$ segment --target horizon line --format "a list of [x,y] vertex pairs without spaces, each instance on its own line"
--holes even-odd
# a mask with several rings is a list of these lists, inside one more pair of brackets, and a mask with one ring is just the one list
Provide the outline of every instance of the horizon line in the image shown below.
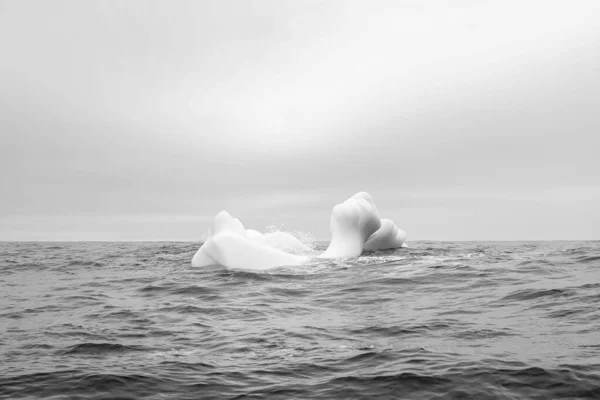
[[[204,241],[192,240],[170,240],[166,239],[148,240],[49,240],[43,239],[41,240],[0,240],[0,243],[166,243],[204,243]],[[599,239],[509,239],[464,239],[456,240],[446,239],[440,240],[428,239],[408,240],[407,243],[414,242],[587,242],[600,241],[600,237]],[[315,242],[330,242],[330,240],[315,240]]]

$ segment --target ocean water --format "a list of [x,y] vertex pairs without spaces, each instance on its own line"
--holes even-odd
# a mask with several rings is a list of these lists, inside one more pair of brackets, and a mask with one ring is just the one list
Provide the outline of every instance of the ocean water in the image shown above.
[[280,268],[260,273],[230,270],[217,266],[200,269],[189,266],[198,243],[0,243],[0,398],[5,399],[467,399],[569,399],[600,398],[600,241],[588,242],[410,242],[410,248],[367,253],[357,259],[316,263],[296,268]]

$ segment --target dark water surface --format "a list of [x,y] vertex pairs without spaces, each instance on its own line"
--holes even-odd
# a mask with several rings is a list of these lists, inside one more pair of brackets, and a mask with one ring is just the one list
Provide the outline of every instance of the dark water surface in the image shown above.
[[214,267],[200,269],[189,266],[198,245],[189,243],[0,243],[0,399],[41,398],[64,399],[120,398],[167,399],[384,399],[403,398],[426,399],[513,399],[600,398],[600,242],[411,242],[411,248],[371,253],[354,260],[313,264],[258,273]]

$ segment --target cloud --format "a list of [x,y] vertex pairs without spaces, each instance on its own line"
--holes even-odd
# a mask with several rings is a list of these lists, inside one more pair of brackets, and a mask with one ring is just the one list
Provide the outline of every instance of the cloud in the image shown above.
[[[77,227],[73,232],[89,229],[110,238],[110,225],[80,223],[64,215],[119,216],[137,226],[135,214],[153,215],[158,227],[165,216],[180,214],[207,218],[224,207],[257,225],[275,223],[277,217],[325,237],[329,210],[334,204],[363,189],[372,193],[381,209],[406,219],[418,237],[454,237],[451,230],[436,225],[435,218],[461,224],[460,237],[485,237],[484,224],[503,214],[521,216],[512,222],[532,221],[527,237],[545,236],[543,216],[573,215],[572,237],[597,235],[577,212],[585,209],[590,219],[598,217],[589,200],[596,197],[596,179],[600,97],[596,43],[600,29],[597,2],[583,1],[571,6],[559,1],[452,2],[382,1],[368,4],[360,1],[141,3],[24,2],[6,1],[0,18],[0,45],[5,51],[0,71],[0,131],[4,132],[0,155],[0,176],[7,187],[0,215],[13,221],[3,234],[31,229],[26,215],[38,215],[52,238],[51,219],[60,217]],[[511,226],[497,224],[493,237],[513,238]],[[478,219],[463,215],[465,209],[479,212]],[[541,210],[531,217],[521,210]],[[539,193],[537,206],[530,202]]]

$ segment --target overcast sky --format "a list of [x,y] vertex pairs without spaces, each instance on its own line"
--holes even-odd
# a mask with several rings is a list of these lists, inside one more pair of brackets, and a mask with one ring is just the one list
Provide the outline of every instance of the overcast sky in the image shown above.
[[88,1],[0,0],[0,240],[200,240],[210,226],[211,217],[224,208],[250,228],[262,230],[269,225],[311,233],[316,239],[327,240],[331,207],[359,191],[371,193],[383,218],[391,218],[415,240],[600,239],[600,0],[508,0],[273,1]]

